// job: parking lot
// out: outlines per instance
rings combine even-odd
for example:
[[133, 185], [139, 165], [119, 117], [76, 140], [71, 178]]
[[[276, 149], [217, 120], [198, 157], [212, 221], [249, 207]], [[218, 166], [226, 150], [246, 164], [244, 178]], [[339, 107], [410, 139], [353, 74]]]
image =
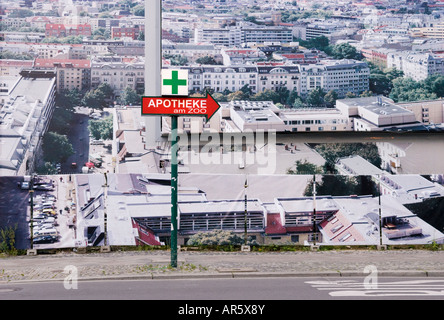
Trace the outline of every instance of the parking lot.
[[[69, 175], [58, 175], [54, 176], [44, 177], [51, 180], [52, 186], [51, 190], [44, 190], [36, 191], [33, 200], [33, 248], [38, 249], [64, 247], [73, 247], [75, 236], [75, 204], [72, 193], [72, 183]], [[29, 204], [29, 210], [28, 221], [31, 221], [31, 207]]]

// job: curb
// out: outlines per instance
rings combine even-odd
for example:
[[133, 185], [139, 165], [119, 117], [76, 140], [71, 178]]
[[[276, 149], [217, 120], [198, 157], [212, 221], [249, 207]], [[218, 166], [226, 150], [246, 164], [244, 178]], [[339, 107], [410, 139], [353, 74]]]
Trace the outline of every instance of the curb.
[[[129, 275], [107, 276], [101, 276], [81, 277], [77, 279], [79, 282], [86, 281], [119, 281], [124, 280], [128, 281], [147, 280], [188, 280], [211, 279], [265, 278], [302, 277], [365, 277], [366, 275], [361, 272], [349, 271], [322, 271], [320, 272], [248, 272], [232, 272], [220, 273], [198, 274], [151, 274]], [[378, 272], [378, 277], [444, 277], [444, 271], [438, 270], [423, 271], [407, 270], [395, 271], [397, 270], [384, 270]], [[0, 284], [25, 283], [52, 282], [64, 282], [62, 277], [57, 279], [32, 279], [16, 280], [0, 281]]]

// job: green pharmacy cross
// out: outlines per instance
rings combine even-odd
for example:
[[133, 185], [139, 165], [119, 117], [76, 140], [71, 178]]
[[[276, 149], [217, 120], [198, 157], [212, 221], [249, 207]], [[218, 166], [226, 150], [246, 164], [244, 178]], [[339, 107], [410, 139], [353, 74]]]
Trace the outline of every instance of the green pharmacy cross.
[[179, 79], [178, 75], [178, 71], [174, 70], [172, 72], [172, 78], [170, 79], [163, 79], [163, 85], [170, 85], [172, 89], [171, 93], [174, 94], [178, 94], [178, 87], [181, 86], [187, 86], [187, 80], [185, 79]]

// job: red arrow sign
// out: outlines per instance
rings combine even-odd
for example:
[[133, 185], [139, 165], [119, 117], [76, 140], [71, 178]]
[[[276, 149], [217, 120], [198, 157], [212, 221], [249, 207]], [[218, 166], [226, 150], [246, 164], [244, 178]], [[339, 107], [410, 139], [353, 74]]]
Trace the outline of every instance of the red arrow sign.
[[142, 115], [159, 115], [192, 116], [205, 116], [209, 120], [221, 106], [213, 99], [211, 95], [207, 93], [206, 98], [192, 97], [142, 97]]

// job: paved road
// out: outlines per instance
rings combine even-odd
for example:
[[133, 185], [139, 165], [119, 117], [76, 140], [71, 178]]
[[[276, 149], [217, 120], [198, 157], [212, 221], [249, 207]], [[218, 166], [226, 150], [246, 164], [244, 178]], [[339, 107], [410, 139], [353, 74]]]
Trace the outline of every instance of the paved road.
[[[73, 147], [75, 153], [68, 158], [62, 165], [62, 173], [81, 173], [82, 166], [89, 160], [89, 149], [88, 112], [88, 108], [81, 107], [76, 109], [76, 111], [73, 116], [73, 124], [69, 133], [68, 134], [68, 138]], [[71, 165], [73, 163], [77, 163], [77, 168], [72, 168]]]
[[0, 284], [0, 300], [79, 300], [180, 300], [184, 301], [211, 300], [236, 301], [236, 304], [244, 304], [245, 300], [254, 301], [267, 307], [267, 301], [285, 300], [379, 300], [383, 299], [400, 300], [444, 300], [444, 278], [411, 278], [407, 279], [400, 277], [378, 278], [377, 282], [368, 284], [365, 277], [350, 277], [346, 279], [338, 277], [327, 278], [321, 277], [253, 277], [236, 279], [231, 278], [185, 279], [134, 280], [90, 281], [73, 282], [71, 279], [61, 282], [50, 281], [46, 282], [37, 282]]
[[178, 252], [178, 265], [176, 269], [169, 268], [170, 260], [170, 251], [158, 251], [139, 251], [79, 254], [81, 253], [63, 253], [52, 255], [24, 256], [0, 258], [0, 282], [51, 280], [62, 280], [67, 277], [66, 268], [74, 267], [80, 279], [133, 278], [144, 278], [155, 279], [168, 277], [173, 278], [181, 278], [188, 277], [197, 278], [271, 276], [307, 276], [311, 275], [332, 276], [363, 276], [369, 266], [374, 266], [380, 276], [415, 276], [430, 277], [435, 276], [444, 277], [444, 251], [410, 250], [397, 250], [377, 251], [357, 250], [305, 252], [272, 252], [268, 253], [248, 252]]

